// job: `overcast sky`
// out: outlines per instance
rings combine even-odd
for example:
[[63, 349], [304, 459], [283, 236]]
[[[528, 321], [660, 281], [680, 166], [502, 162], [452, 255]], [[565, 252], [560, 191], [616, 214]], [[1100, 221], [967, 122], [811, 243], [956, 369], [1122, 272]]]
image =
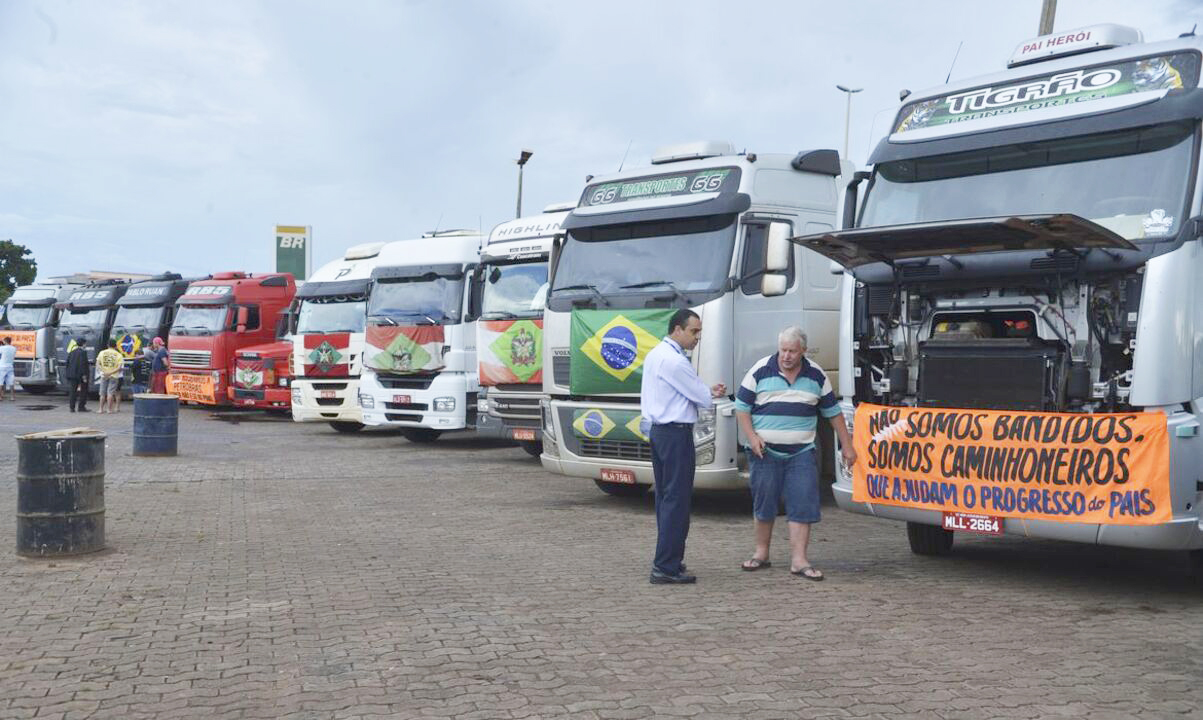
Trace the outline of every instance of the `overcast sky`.
[[[586, 175], [615, 171], [629, 148], [627, 167], [643, 165], [659, 145], [718, 138], [755, 152], [794, 152], [806, 148], [842, 148], [845, 104], [836, 83], [865, 88], [852, 102], [851, 158], [860, 165], [896, 110], [899, 89], [917, 90], [942, 83], [963, 40], [953, 79], [1000, 70], [1019, 41], [1037, 34], [1041, 0], [773, 2], [610, 0], [441, 1], [191, 0], [0, 0], [0, 235], [32, 248], [42, 277], [92, 269], [199, 274], [228, 269], [273, 270], [272, 231], [276, 223], [314, 226], [316, 268], [354, 243], [409, 238], [436, 227], [488, 228], [514, 215], [518, 150], [534, 150], [525, 174], [524, 209], [528, 214], [550, 203], [577, 200]], [[1136, 26], [1150, 41], [1171, 38], [1203, 21], [1203, 0], [1059, 0], [1057, 31], [1106, 21]]]

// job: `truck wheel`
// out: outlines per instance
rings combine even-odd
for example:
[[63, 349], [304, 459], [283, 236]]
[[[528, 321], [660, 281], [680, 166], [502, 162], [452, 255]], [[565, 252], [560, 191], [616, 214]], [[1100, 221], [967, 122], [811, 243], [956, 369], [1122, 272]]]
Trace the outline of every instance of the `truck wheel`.
[[522, 449], [529, 455], [536, 458], [540, 457], [543, 451], [543, 444], [541, 440], [536, 440], [532, 441], [522, 441], [519, 443]]
[[438, 439], [442, 431], [426, 428], [404, 428], [400, 431], [404, 437], [411, 442], [420, 444], [431, 443]]
[[352, 421], [330, 421], [329, 424], [334, 430], [340, 433], [354, 433], [363, 429], [364, 424]]
[[1203, 549], [1196, 549], [1188, 552], [1191, 573], [1195, 582], [1199, 587], [1203, 587]]
[[53, 388], [46, 386], [22, 386], [22, 390], [30, 394], [37, 395], [43, 395]]
[[650, 485], [640, 484], [629, 484], [609, 482], [595, 479], [595, 482], [599, 489], [609, 495], [620, 497], [640, 497], [647, 493], [650, 488]]
[[937, 526], [911, 522], [907, 522], [907, 534], [910, 547], [913, 553], [926, 556], [945, 555], [951, 551], [953, 545], [954, 533]]

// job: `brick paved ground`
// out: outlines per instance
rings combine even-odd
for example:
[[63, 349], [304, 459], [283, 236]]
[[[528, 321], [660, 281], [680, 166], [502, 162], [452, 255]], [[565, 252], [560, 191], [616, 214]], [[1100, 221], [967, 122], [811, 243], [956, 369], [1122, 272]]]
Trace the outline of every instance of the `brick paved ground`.
[[[88, 424], [108, 430], [108, 552], [83, 559], [32, 562], [13, 555], [16, 442], [0, 440], [0, 538], [7, 538], [0, 560], [0, 718], [596, 718], [1169, 717], [1202, 716], [1197, 703], [1203, 680], [1203, 596], [1184, 575], [1183, 557], [1020, 540], [959, 540], [956, 556], [934, 560], [909, 554], [902, 526], [826, 509], [813, 556], [829, 579], [815, 584], [788, 575], [786, 545], [779, 535], [772, 570], [742, 574], [737, 567], [749, 549], [748, 505], [742, 499], [706, 497], [697, 506], [687, 560], [701, 582], [693, 587], [650, 586], [646, 580], [654, 524], [650, 499], [622, 500], [601, 495], [593, 486], [547, 474], [520, 450], [463, 437], [423, 447], [386, 434], [337, 435], [325, 427], [249, 418], [234, 424], [185, 408], [179, 459], [131, 458], [131, 416], [69, 416], [61, 399], [21, 397], [18, 406], [0, 404], [0, 433]], [[53, 411], [19, 409], [49, 403]]]

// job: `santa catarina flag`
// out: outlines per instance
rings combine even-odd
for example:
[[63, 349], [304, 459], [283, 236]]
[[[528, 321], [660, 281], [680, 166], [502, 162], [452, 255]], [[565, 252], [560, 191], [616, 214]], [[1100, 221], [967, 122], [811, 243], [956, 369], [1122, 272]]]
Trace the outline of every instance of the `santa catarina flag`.
[[444, 367], [443, 349], [444, 343], [444, 328], [440, 326], [385, 326], [376, 325], [366, 328], [364, 361], [367, 366], [380, 371], [394, 373], [406, 373], [429, 372], [440, 370]]
[[542, 318], [533, 319], [482, 321], [478, 323], [478, 349], [479, 381], [482, 386], [493, 386], [501, 384], [540, 384], [542, 380], [542, 353], [543, 343]]
[[627, 310], [573, 310], [571, 320], [570, 393], [581, 395], [640, 392], [643, 364], [647, 355], [667, 333], [667, 325], [674, 311], [670, 309], [631, 309]]
[[326, 334], [304, 334], [304, 343], [303, 374], [307, 377], [347, 377], [349, 373], [350, 351], [350, 333], [328, 333]]

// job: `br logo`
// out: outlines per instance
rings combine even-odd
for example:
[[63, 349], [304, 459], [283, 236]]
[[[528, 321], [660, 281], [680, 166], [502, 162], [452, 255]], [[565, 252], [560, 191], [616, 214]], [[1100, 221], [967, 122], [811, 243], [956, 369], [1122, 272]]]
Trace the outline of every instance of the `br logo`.
[[626, 326], [616, 325], [609, 330], [603, 335], [600, 346], [600, 354], [607, 365], [616, 370], [622, 370], [628, 368], [636, 359], [638, 355], [637, 341], [634, 332]]

